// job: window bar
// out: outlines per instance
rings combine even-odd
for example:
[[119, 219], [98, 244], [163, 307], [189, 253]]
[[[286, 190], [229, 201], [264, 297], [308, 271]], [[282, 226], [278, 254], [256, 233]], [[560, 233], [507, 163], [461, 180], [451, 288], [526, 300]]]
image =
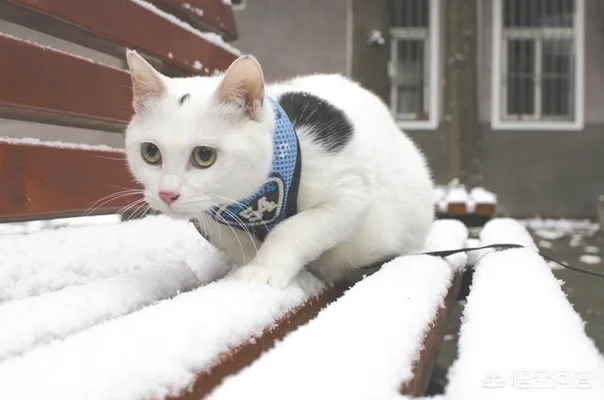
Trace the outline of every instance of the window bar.
[[429, 72], [431, 63], [430, 54], [430, 47], [431, 43], [429, 38], [425, 38], [423, 43], [424, 51], [424, 66], [422, 80], [423, 92], [422, 101], [423, 99], [422, 110], [422, 119], [429, 119], [431, 111], [429, 105], [430, 98], [429, 91]]

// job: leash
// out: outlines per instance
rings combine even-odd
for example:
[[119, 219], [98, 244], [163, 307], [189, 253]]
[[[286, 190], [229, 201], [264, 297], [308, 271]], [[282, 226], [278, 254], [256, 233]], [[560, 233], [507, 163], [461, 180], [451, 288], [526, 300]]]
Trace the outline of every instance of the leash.
[[[464, 252], [482, 250], [492, 248], [498, 251], [520, 248], [526, 248], [526, 246], [515, 244], [493, 244], [479, 247], [470, 247], [451, 250], [437, 251], [418, 253], [412, 253], [407, 255], [427, 255], [445, 258], [451, 255]], [[604, 278], [604, 274], [582, 269], [569, 265], [544, 254], [542, 251], [536, 251], [540, 256], [547, 260], [555, 263], [567, 269], [580, 273], [594, 276]], [[382, 265], [397, 258], [399, 256], [395, 256], [386, 260], [369, 265], [360, 269], [361, 271], [365, 271], [370, 274], [375, 272], [380, 269]]]

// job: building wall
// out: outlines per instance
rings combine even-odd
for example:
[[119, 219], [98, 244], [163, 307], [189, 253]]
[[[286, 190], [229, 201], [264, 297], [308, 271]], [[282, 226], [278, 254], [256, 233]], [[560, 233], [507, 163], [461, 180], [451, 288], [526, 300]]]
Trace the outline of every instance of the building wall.
[[329, 73], [346, 73], [347, 69], [347, 0], [297, 0], [293, 1], [281, 0], [249, 0], [245, 9], [234, 12], [240, 39], [233, 43], [244, 52], [254, 54], [262, 64], [267, 81], [281, 80], [298, 75], [318, 72]]
[[[479, 10], [481, 31], [478, 37], [479, 49], [478, 63], [479, 77], [479, 126], [482, 136], [482, 152], [483, 182], [486, 187], [498, 194], [501, 211], [514, 216], [595, 217], [596, 213], [597, 196], [604, 193], [604, 49], [601, 45], [604, 41], [604, 3], [585, 0], [585, 127], [583, 131], [517, 131], [495, 130], [491, 129], [492, 13], [492, 1], [481, 1]], [[445, 184], [444, 130], [441, 124], [438, 130], [408, 132], [426, 154], [437, 182]]]
[[[542, 215], [546, 216], [591, 217], [595, 215], [597, 195], [603, 193], [604, 149], [604, 52], [601, 45], [604, 39], [604, 3], [586, 0], [586, 37], [585, 50], [586, 58], [585, 129], [581, 131], [494, 131], [490, 125], [492, 48], [491, 38], [492, 20], [492, 1], [482, 0], [479, 4], [478, 68], [479, 72], [479, 128], [482, 134], [482, 162], [484, 177], [484, 185], [498, 194], [502, 212], [517, 216]], [[351, 72], [355, 79], [387, 100], [389, 46], [369, 46], [366, 41], [370, 31], [377, 28], [388, 39], [389, 16], [383, 12], [390, 0], [331, 0], [300, 0], [289, 2], [278, 0], [249, 0], [246, 10], [235, 12], [241, 38], [236, 44], [243, 50], [255, 54], [263, 64], [268, 80], [281, 79], [294, 75], [315, 72]], [[446, 162], [445, 157], [444, 128], [442, 122], [437, 130], [406, 131], [426, 154], [437, 182], [445, 183]], [[444, 54], [444, 12], [441, 12], [440, 51], [442, 61]], [[347, 69], [347, 22], [352, 50]], [[443, 118], [442, 86], [439, 95], [441, 122]], [[347, 2], [352, 12], [349, 21], [347, 17]], [[444, 62], [440, 74], [444, 78]], [[271, 29], [280, 34], [270, 35]], [[270, 21], [269, 28], [264, 21]]]
[[[585, 0], [585, 127], [583, 131], [515, 131], [493, 130], [490, 123], [491, 97], [492, 24], [485, 23], [481, 34], [480, 81], [480, 126], [483, 136], [483, 151], [484, 181], [499, 197], [504, 210], [515, 215], [529, 216], [538, 214], [543, 215], [575, 217], [594, 217], [596, 213], [597, 195], [604, 193], [604, 114], [604, 49], [602, 45], [604, 38], [604, 3]], [[492, 21], [491, 1], [483, 1], [482, 21]]]

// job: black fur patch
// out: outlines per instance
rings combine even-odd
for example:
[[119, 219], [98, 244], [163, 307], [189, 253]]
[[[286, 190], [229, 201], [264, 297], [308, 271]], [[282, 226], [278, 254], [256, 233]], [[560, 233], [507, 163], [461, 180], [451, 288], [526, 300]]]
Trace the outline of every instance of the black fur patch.
[[190, 94], [188, 93], [179, 98], [178, 102], [181, 106], [190, 98]]
[[321, 145], [326, 151], [333, 152], [338, 152], [348, 143], [353, 133], [353, 126], [342, 110], [335, 107], [326, 101], [307, 92], [289, 92], [282, 95], [278, 100], [279, 103], [289, 117], [294, 127], [307, 127], [315, 142]]

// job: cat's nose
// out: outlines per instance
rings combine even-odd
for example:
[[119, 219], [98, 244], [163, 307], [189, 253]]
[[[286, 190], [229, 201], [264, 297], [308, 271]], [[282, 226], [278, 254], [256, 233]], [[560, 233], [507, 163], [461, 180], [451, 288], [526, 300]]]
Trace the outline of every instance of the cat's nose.
[[160, 191], [159, 194], [160, 198], [167, 204], [169, 205], [179, 198], [180, 194], [168, 191]]

